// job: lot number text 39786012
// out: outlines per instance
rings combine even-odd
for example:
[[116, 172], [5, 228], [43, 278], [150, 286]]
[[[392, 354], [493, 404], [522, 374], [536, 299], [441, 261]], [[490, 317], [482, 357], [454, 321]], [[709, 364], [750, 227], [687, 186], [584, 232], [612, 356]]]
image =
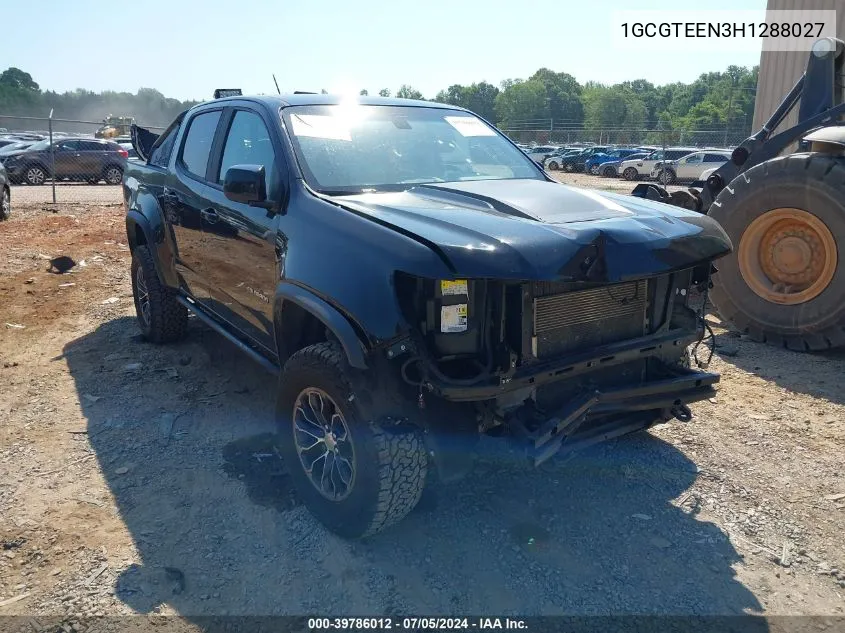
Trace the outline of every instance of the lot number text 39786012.
[[360, 617], [343, 617], [339, 618], [308, 618], [308, 629], [312, 631], [331, 630], [347, 630], [351, 631], [370, 630], [401, 630], [408, 631], [441, 630], [527, 630], [527, 626], [524, 620], [512, 618], [483, 617], [477, 618], [408, 617], [399, 618], [383, 617], [374, 617], [370, 618]]

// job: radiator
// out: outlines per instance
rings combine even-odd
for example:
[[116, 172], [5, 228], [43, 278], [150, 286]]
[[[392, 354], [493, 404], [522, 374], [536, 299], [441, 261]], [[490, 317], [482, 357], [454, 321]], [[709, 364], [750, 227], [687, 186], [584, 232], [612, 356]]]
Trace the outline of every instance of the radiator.
[[541, 359], [584, 350], [598, 346], [644, 335], [646, 331], [646, 313], [648, 306], [648, 281], [640, 280], [585, 290], [548, 294], [548, 284], [535, 284], [533, 291], [533, 327], [532, 352], [535, 357]]

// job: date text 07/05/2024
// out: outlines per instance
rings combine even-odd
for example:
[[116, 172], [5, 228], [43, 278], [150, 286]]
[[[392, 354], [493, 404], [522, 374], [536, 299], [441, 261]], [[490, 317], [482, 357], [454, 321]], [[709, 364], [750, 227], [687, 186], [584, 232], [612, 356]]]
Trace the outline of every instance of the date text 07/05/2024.
[[333, 630], [347, 630], [351, 631], [370, 630], [403, 630], [408, 631], [441, 630], [527, 630], [527, 626], [524, 620], [511, 618], [486, 617], [468, 618], [410, 617], [399, 618], [383, 617], [364, 618], [342, 617], [340, 618], [308, 618], [308, 629], [312, 631]]

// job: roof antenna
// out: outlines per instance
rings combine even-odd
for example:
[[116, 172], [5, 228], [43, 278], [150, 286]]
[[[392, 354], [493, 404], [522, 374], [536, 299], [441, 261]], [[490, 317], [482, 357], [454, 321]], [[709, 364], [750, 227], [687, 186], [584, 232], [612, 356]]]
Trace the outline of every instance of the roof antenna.
[[277, 91], [278, 94], [281, 94], [277, 81], [275, 77], [275, 74], [272, 74], [273, 78]]

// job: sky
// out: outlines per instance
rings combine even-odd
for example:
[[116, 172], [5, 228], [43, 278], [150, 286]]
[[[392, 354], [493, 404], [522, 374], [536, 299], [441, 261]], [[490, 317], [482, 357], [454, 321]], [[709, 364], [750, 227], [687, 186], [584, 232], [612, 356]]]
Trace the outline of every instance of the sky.
[[[333, 92], [367, 89], [372, 95], [385, 87], [395, 92], [403, 82], [412, 85], [429, 98], [450, 85], [487, 81], [496, 85], [506, 78], [527, 78], [541, 66], [573, 75], [579, 82], [613, 83], [642, 77], [656, 84], [693, 81], [700, 73], [724, 70], [728, 65], [752, 66], [759, 63], [759, 48], [715, 47], [708, 51], [667, 44], [665, 52], [628, 51], [620, 47], [611, 17], [614, 11], [637, 9], [669, 13], [680, 8], [677, 0], [509, 0], [388, 0], [236, 0], [112, 2], [76, 1], [50, 3], [37, 20], [37, 29], [24, 26], [33, 22], [31, 4], [8, 1], [3, 8], [4, 29], [0, 44], [0, 70], [11, 65], [29, 72], [42, 88], [61, 92], [72, 89], [135, 91], [141, 87], [155, 88], [170, 98], [203, 100], [210, 98], [215, 88], [240, 88], [246, 93], [274, 93], [273, 73], [282, 91], [326, 89]], [[708, 0], [700, 5], [718, 22], [730, 10], [765, 10], [766, 0]]]

